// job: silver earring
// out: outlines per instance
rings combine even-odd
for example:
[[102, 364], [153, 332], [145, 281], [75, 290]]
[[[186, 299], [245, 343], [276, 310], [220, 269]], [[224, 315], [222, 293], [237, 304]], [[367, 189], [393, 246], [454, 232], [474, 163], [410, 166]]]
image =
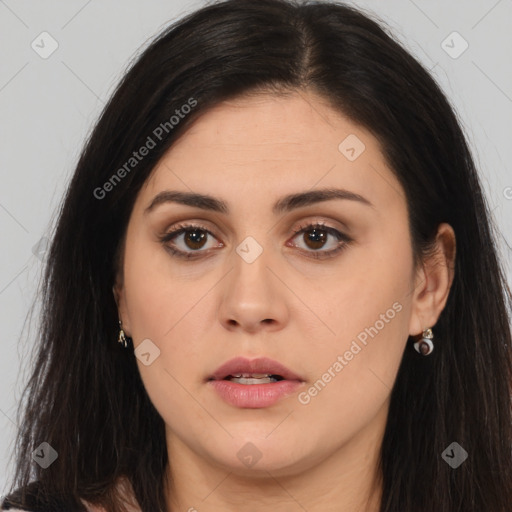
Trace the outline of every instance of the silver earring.
[[434, 348], [432, 340], [434, 336], [433, 335], [432, 329], [428, 328], [423, 331], [421, 339], [414, 343], [414, 347], [417, 352], [425, 356], [431, 354]]
[[128, 345], [128, 341], [122, 328], [122, 325], [120, 320], [119, 322], [119, 327], [120, 329], [118, 337], [118, 343], [121, 343], [125, 349]]

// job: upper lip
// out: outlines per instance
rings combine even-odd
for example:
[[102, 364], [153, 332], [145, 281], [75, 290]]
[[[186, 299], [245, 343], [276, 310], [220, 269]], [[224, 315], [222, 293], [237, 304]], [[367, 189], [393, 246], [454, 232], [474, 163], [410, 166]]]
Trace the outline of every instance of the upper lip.
[[249, 359], [242, 357], [236, 357], [224, 363], [212, 374], [208, 380], [221, 380], [231, 375], [245, 373], [278, 375], [287, 380], [293, 380], [302, 381], [303, 379], [280, 363], [271, 359], [264, 357]]

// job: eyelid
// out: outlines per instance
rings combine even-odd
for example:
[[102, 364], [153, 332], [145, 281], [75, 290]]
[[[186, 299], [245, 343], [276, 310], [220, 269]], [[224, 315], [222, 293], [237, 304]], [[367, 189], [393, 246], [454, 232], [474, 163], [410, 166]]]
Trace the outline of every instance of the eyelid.
[[318, 215], [316, 216], [311, 216], [306, 219], [301, 219], [300, 221], [294, 222], [292, 227], [290, 231], [295, 234], [302, 229], [304, 229], [310, 226], [321, 226], [326, 229], [335, 230], [343, 234], [348, 238], [348, 233], [350, 232], [349, 227], [340, 221], [329, 218], [322, 216]]

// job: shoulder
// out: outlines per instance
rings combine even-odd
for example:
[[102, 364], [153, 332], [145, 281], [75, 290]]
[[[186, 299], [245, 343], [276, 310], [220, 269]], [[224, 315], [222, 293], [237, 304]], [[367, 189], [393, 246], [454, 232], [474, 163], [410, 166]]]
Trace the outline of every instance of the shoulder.
[[0, 504], [0, 511], [19, 512], [82, 512], [85, 510], [91, 512], [98, 510], [91, 507], [80, 508], [73, 506], [72, 501], [69, 497], [53, 495], [51, 496], [44, 492], [39, 482], [33, 482], [25, 487], [17, 489], [6, 497]]

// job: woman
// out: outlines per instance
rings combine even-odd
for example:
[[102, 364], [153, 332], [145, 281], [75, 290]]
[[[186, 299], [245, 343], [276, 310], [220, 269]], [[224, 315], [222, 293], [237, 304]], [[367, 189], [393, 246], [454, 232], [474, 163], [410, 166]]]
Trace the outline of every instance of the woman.
[[37, 362], [26, 391], [17, 449], [17, 470], [5, 510], [263, 511], [336, 510], [383, 512], [482, 511], [505, 512], [512, 502], [512, 451], [510, 294], [497, 259], [490, 218], [471, 154], [452, 108], [430, 75], [373, 20], [350, 7], [331, 3], [301, 4], [285, 0], [229, 0], [202, 8], [162, 33], [129, 70], [105, 109], [84, 150], [66, 195], [48, 258]]

